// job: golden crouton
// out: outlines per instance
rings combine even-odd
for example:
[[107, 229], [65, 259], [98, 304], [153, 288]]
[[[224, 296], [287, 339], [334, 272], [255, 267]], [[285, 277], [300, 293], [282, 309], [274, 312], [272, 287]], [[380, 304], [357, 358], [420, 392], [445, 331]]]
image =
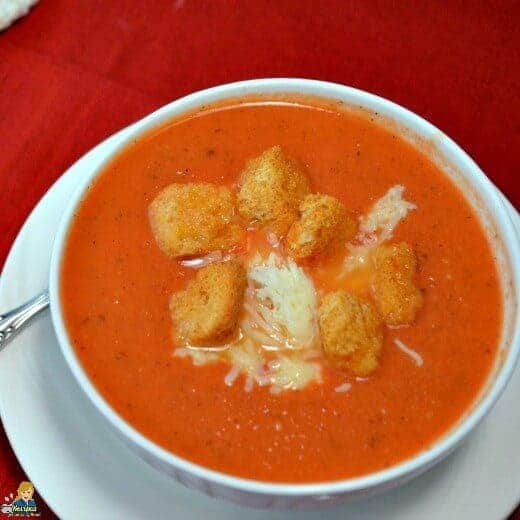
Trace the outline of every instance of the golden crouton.
[[338, 245], [352, 239], [358, 230], [358, 222], [346, 209], [338, 199], [327, 195], [311, 194], [306, 196], [299, 206], [300, 217], [290, 228], [287, 237], [288, 252], [294, 258], [299, 259], [311, 257], [328, 250], [332, 250], [334, 245]]
[[172, 184], [163, 189], [152, 202], [149, 207], [149, 218], [153, 234], [161, 250], [168, 255], [174, 257], [201, 255], [214, 251], [228, 248], [239, 243], [243, 236], [243, 231], [239, 225], [232, 222], [235, 213], [234, 196], [228, 188], [215, 186], [207, 183], [190, 183], [188, 184]]
[[322, 348], [326, 358], [338, 369], [349, 371], [357, 376], [365, 376], [376, 370], [383, 341], [382, 323], [373, 305], [344, 290], [328, 293], [322, 300], [319, 309], [319, 320], [322, 343]]
[[241, 176], [238, 197], [238, 208], [243, 217], [252, 222], [257, 222], [268, 230], [273, 232], [280, 236], [285, 235], [291, 225], [298, 217], [298, 208], [301, 201], [310, 191], [308, 180], [301, 171], [297, 162], [284, 154], [279, 146], [275, 146], [248, 162]]
[[374, 296], [378, 309], [386, 324], [394, 326], [411, 324], [414, 320], [417, 312], [423, 305], [423, 297], [421, 291], [414, 283], [417, 267], [417, 261], [415, 253], [411, 247], [405, 243], [398, 244], [387, 244], [378, 246], [373, 257], [375, 271], [373, 284]]
[[190, 281], [186, 289], [173, 295], [170, 301], [170, 310], [178, 338], [194, 346], [209, 346], [224, 343], [232, 337], [236, 329], [239, 315], [243, 301], [246, 279], [245, 267], [237, 259], [226, 262], [209, 264], [198, 271], [194, 279]]

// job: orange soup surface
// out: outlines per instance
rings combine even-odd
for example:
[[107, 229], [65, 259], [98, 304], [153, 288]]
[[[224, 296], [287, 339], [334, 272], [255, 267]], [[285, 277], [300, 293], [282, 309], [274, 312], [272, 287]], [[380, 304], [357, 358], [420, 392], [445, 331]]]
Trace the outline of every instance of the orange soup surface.
[[[200, 465], [233, 475], [265, 481], [302, 483], [343, 479], [387, 468], [427, 448], [459, 420], [478, 395], [494, 363], [502, 322], [502, 298], [494, 260], [478, 218], [457, 188], [426, 156], [370, 115], [294, 103], [235, 102], [178, 119], [137, 140], [115, 158], [88, 189], [70, 230], [62, 266], [61, 299], [70, 339], [86, 372], [104, 398], [132, 426], [159, 445]], [[417, 282], [424, 295], [424, 304], [412, 326], [386, 329], [379, 366], [368, 378], [349, 377], [325, 365], [321, 383], [276, 394], [260, 386], [244, 392], [243, 375], [231, 387], [223, 382], [230, 369], [224, 361], [196, 367], [189, 358], [176, 357], [168, 304], [171, 294], [184, 288], [196, 271], [165, 255], [156, 244], [148, 220], [148, 205], [170, 183], [206, 182], [233, 187], [247, 161], [276, 144], [303, 164], [313, 191], [335, 196], [355, 215], [362, 215], [394, 185], [404, 185], [406, 199], [417, 206], [394, 230], [392, 242], [405, 241], [415, 249], [419, 266]], [[423, 362], [419, 364], [396, 345], [395, 338], [419, 353]], [[328, 287], [326, 268], [314, 280], [319, 289]], [[335, 391], [348, 381], [348, 392]]]

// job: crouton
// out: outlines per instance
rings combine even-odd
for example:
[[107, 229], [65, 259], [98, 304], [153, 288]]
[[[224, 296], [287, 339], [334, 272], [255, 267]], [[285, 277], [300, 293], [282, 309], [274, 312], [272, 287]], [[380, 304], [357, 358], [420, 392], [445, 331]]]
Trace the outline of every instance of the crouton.
[[246, 274], [243, 264], [236, 259], [228, 262], [214, 263], [200, 269], [184, 290], [173, 295], [170, 301], [170, 310], [178, 340], [196, 346], [210, 346], [224, 343], [232, 337], [236, 330], [240, 311], [242, 306], [246, 281]]
[[322, 343], [322, 349], [327, 360], [337, 369], [347, 371], [357, 376], [366, 376], [377, 368], [383, 341], [382, 323], [373, 305], [344, 290], [340, 290], [325, 295], [319, 307], [319, 320]]
[[186, 184], [172, 184], [163, 189], [152, 202], [149, 207], [149, 219], [153, 234], [161, 250], [170, 257], [177, 257], [203, 255], [216, 250], [226, 249], [238, 244], [242, 240], [243, 231], [239, 225], [233, 222], [235, 212], [234, 201], [234, 196], [228, 188], [216, 186], [206, 183], [190, 183]]
[[309, 183], [296, 161], [284, 154], [279, 146], [274, 146], [247, 163], [239, 181], [238, 208], [242, 216], [251, 222], [257, 222], [268, 231], [273, 232], [279, 236], [284, 236], [293, 222], [298, 218], [298, 208], [301, 201], [310, 191]]
[[301, 259], [315, 256], [320, 253], [331, 252], [335, 246], [342, 244], [354, 237], [358, 228], [358, 222], [346, 209], [340, 201], [331, 196], [318, 194], [311, 194], [306, 196], [299, 206], [299, 218], [290, 228], [287, 237], [288, 252], [294, 259]]
[[386, 324], [391, 326], [408, 325], [414, 321], [417, 311], [423, 306], [423, 297], [421, 292], [414, 282], [417, 269], [417, 261], [415, 253], [411, 247], [405, 243], [387, 244], [378, 246], [374, 252], [373, 259], [375, 270], [373, 284], [373, 292], [377, 307]]

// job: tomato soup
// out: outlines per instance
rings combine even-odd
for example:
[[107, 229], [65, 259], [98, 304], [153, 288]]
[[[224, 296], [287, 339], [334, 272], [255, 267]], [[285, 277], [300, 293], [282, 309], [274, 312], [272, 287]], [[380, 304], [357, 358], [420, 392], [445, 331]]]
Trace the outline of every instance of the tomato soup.
[[[115, 158], [88, 189], [70, 228], [61, 272], [61, 300], [70, 340], [89, 378], [113, 409], [139, 432], [166, 449], [200, 465], [232, 475], [264, 481], [302, 483], [345, 479], [387, 468], [429, 447], [462, 417], [479, 394], [495, 362], [502, 324], [502, 295], [492, 252], [480, 222], [461, 192], [431, 160], [371, 114], [303, 103], [232, 102], [182, 117], [136, 140]], [[313, 191], [337, 197], [354, 215], [364, 215], [392, 186], [401, 185], [414, 210], [394, 228], [392, 240], [412, 245], [419, 265], [416, 279], [424, 303], [410, 327], [386, 327], [378, 368], [367, 377], [346, 376], [325, 363], [319, 383], [275, 393], [260, 385], [245, 391], [241, 375], [233, 386], [225, 383], [230, 367], [224, 360], [197, 366], [191, 358], [176, 356], [168, 305], [171, 295], [193, 280], [197, 269], [166, 256], [157, 245], [149, 225], [148, 208], [158, 193], [169, 184], [203, 182], [234, 187], [247, 161], [276, 145], [303, 164]], [[336, 266], [324, 266], [315, 277], [316, 286], [324, 291]]]

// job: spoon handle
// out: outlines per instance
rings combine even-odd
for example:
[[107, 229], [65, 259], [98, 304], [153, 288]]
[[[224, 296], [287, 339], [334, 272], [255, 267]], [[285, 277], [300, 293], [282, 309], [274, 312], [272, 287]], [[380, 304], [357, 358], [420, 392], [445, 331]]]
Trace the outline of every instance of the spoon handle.
[[19, 307], [0, 315], [0, 352], [12, 338], [30, 319], [49, 306], [49, 295], [47, 291], [44, 292]]

